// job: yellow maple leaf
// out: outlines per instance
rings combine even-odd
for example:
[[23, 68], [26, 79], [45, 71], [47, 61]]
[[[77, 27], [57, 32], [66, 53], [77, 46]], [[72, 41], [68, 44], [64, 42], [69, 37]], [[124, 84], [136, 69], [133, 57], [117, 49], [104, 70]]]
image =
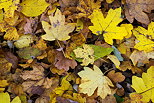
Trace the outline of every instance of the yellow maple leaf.
[[[149, 52], [154, 50], [154, 42], [150, 39], [154, 39], [154, 32], [153, 34], [154, 30], [154, 22], [151, 22], [148, 26], [148, 30], [147, 30], [144, 28], [140, 26], [139, 26], [133, 30], [133, 33], [136, 37], [139, 42], [137, 43], [135, 43], [137, 44], [133, 47], [141, 51], [142, 50], [146, 51], [144, 52]], [[150, 38], [147, 38], [148, 37]]]
[[25, 15], [29, 17], [34, 17], [39, 15], [45, 11], [45, 10], [50, 4], [49, 5], [46, 1], [45, 3], [45, 0], [24, 0], [20, 5], [22, 8], [21, 12]]
[[81, 47], [80, 49], [80, 47], [76, 49], [73, 50], [73, 51], [75, 54], [76, 58], [83, 58], [82, 63], [81, 65], [86, 66], [89, 64], [93, 64], [94, 62], [94, 55], [93, 57], [94, 52], [93, 48], [88, 45], [84, 44], [82, 49]]
[[5, 14], [5, 18], [10, 18], [14, 16], [14, 11], [17, 10], [18, 5], [17, 7], [18, 3], [19, 5], [20, 0], [1, 0], [0, 3], [0, 9], [4, 8]]
[[62, 14], [60, 10], [58, 9], [57, 8], [55, 15], [53, 16], [49, 16], [50, 21], [51, 25], [47, 22], [43, 21], [42, 22], [43, 29], [45, 30], [46, 34], [41, 37], [45, 40], [51, 41], [56, 40], [64, 41], [69, 39], [70, 37], [68, 34], [74, 30], [75, 26], [75, 25], [76, 24], [72, 23], [65, 24], [65, 16], [63, 15]]
[[78, 74], [81, 78], [81, 84], [79, 86], [79, 90], [80, 92], [88, 95], [89, 96], [91, 96], [97, 88], [97, 95], [101, 97], [103, 99], [109, 94], [111, 94], [111, 90], [109, 86], [113, 86], [112, 82], [111, 81], [108, 77], [104, 76], [104, 75], [98, 67], [94, 65], [93, 70], [92, 69], [88, 67], [84, 67], [84, 71], [79, 72]]
[[97, 10], [94, 10], [92, 14], [88, 17], [90, 18], [92, 23], [93, 23], [93, 26], [89, 26], [89, 28], [94, 34], [98, 35], [103, 33], [104, 39], [107, 43], [112, 45], [113, 43], [113, 39], [117, 39], [121, 40], [126, 36], [128, 35], [128, 32], [125, 27], [118, 27], [117, 25], [122, 21], [121, 14], [121, 8], [118, 8], [114, 10], [112, 9], [111, 8], [108, 12], [108, 14], [105, 19], [101, 11], [102, 10], [95, 9]]
[[151, 66], [147, 71], [147, 73], [143, 73], [142, 76], [142, 78], [135, 76], [132, 77], [132, 88], [134, 88], [136, 92], [142, 95], [142, 99], [141, 100], [147, 103], [148, 102], [151, 100], [153, 103], [154, 101], [154, 81], [153, 83], [154, 79], [154, 66]]

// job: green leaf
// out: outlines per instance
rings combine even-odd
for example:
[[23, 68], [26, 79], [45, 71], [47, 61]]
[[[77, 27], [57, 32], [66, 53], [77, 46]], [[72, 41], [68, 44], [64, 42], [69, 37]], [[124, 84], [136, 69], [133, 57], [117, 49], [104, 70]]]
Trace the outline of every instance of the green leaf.
[[114, 50], [113, 51], [114, 55], [118, 58], [119, 61], [123, 61], [123, 57], [122, 57], [120, 52], [119, 51], [116, 47], [112, 45], [112, 47]]
[[42, 54], [41, 50], [37, 49], [38, 48], [27, 47], [22, 49], [21, 49], [17, 52], [19, 56], [20, 57], [24, 59], [32, 59]]
[[[94, 60], [96, 60], [109, 54], [115, 49], [111, 48], [105, 48], [100, 46], [89, 44], [89, 46], [91, 46], [94, 50]], [[82, 59], [80, 58], [76, 58], [74, 53], [73, 51], [70, 55], [71, 57], [79, 62], [82, 62]], [[81, 47], [80, 45], [79, 48]], [[77, 46], [77, 48], [78, 48], [78, 47]]]
[[94, 54], [95, 60], [96, 60], [109, 54], [115, 49], [111, 48], [105, 48], [101, 46], [94, 45], [90, 45], [94, 50]]

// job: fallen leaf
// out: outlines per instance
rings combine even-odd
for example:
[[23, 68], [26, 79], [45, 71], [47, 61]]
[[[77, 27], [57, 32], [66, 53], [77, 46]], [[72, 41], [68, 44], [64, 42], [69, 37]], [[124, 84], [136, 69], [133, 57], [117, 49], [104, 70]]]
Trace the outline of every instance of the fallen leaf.
[[140, 51], [134, 50], [130, 56], [131, 61], [132, 61], [134, 66], [136, 66], [136, 63], [138, 67], [142, 66], [147, 63], [149, 63], [149, 58], [148, 60], [147, 55], [144, 51]]
[[121, 8], [118, 8], [114, 10], [112, 9], [111, 8], [108, 12], [108, 14], [105, 19], [101, 11], [102, 10], [94, 10], [92, 14], [89, 17], [94, 26], [89, 26], [89, 28], [93, 33], [97, 35], [101, 35], [103, 32], [104, 39], [107, 43], [112, 45], [113, 43], [113, 39], [117, 39], [121, 40], [126, 36], [128, 35], [128, 32], [125, 27], [119, 27], [117, 26], [121, 21], [122, 23], [121, 12]]
[[108, 58], [115, 64], [116, 68], [119, 68], [120, 64], [120, 62], [116, 56], [112, 55], [108, 55], [108, 57], [106, 58]]
[[20, 37], [19, 38], [15, 43], [14, 41], [14, 45], [18, 48], [22, 48], [30, 46], [30, 43], [33, 43], [33, 36], [29, 34], [30, 35], [26, 34], [28, 35], [23, 35]]
[[144, 29], [143, 27], [139, 26], [133, 30], [133, 34], [134, 34], [138, 41], [134, 47], [135, 48], [141, 51], [142, 50], [146, 51], [144, 52], [149, 52], [154, 50], [153, 46], [154, 48], [154, 43], [152, 39], [154, 39], [154, 33], [153, 35], [154, 29], [154, 22], [151, 22], [148, 26], [148, 30]]
[[56, 51], [56, 56], [55, 61], [54, 65], [55, 63], [55, 67], [57, 67], [57, 69], [65, 69], [63, 70], [68, 71], [70, 67], [72, 69], [73, 69], [77, 66], [77, 62], [75, 60], [66, 58], [65, 57], [62, 52]]
[[0, 80], [0, 92], [2, 92], [6, 89], [4, 88], [10, 84], [6, 82], [8, 81], [7, 80]]
[[142, 99], [142, 95], [141, 95], [137, 93], [134, 92], [129, 95], [129, 96], [131, 100], [131, 103], [142, 103], [144, 102], [140, 99]]
[[107, 75], [107, 77], [115, 83], [124, 81], [125, 80], [125, 76], [120, 72], [115, 72], [115, 70], [110, 71]]
[[154, 92], [154, 81], [153, 83], [154, 79], [154, 74], [153, 76], [154, 72], [154, 66], [151, 66], [147, 71], [147, 73], [142, 73], [142, 78], [135, 76], [132, 77], [132, 83], [131, 87], [134, 89], [135, 89], [136, 92], [142, 95], [142, 99], [140, 99], [144, 102], [149, 102], [151, 100], [153, 103], [154, 101], [154, 94], [153, 96]]
[[3, 93], [0, 93], [0, 98], [1, 96], [0, 103], [22, 103], [21, 102], [21, 101], [19, 97], [17, 96], [10, 102], [10, 97], [8, 93], [7, 92], [5, 93], [1, 92]]
[[[68, 45], [66, 46], [65, 55], [67, 58], [72, 59], [70, 56], [71, 52], [73, 52], [74, 49], [78, 46], [80, 46], [86, 42], [86, 40], [83, 34], [81, 33], [77, 34], [75, 34], [70, 37], [72, 38], [68, 41]], [[79, 38], [81, 39], [78, 39]]]
[[78, 73], [78, 74], [81, 78], [81, 84], [79, 86], [79, 92], [81, 93], [88, 94], [86, 95], [91, 96], [97, 88], [97, 96], [99, 96], [103, 99], [109, 94], [111, 94], [111, 90], [109, 86], [113, 87], [113, 85], [109, 78], [103, 75], [103, 74], [100, 69], [96, 66], [94, 64], [93, 71], [92, 69], [88, 67], [84, 67], [84, 70]]
[[147, 25], [151, 22], [150, 21], [148, 15], [145, 13], [151, 13], [151, 10], [153, 10], [154, 2], [153, 0], [138, 0], [140, 1], [136, 0], [126, 0], [126, 5], [128, 6], [125, 6], [126, 11], [125, 12], [126, 17], [129, 22], [132, 23], [133, 23], [134, 19], [134, 18], [138, 21]]
[[70, 37], [68, 34], [74, 30], [75, 26], [75, 24], [73, 23], [69, 23], [65, 24], [65, 16], [63, 15], [62, 14], [60, 10], [58, 9], [57, 8], [55, 15], [53, 16], [49, 16], [50, 21], [51, 25], [47, 22], [43, 21], [42, 22], [43, 29], [45, 30], [46, 34], [41, 37], [45, 40], [52, 41], [57, 40], [64, 41], [69, 39]]
[[82, 64], [81, 65], [87, 66], [89, 64], [93, 64], [94, 62], [94, 55], [93, 57], [94, 51], [92, 47], [86, 44], [84, 44], [81, 49], [79, 46], [78, 48], [73, 50], [74, 53], [76, 58], [82, 58], [83, 60], [82, 59]]
[[16, 5], [18, 5], [20, 0], [2, 0], [0, 3], [0, 9], [4, 9], [5, 13], [5, 18], [12, 18], [14, 15], [15, 9], [16, 11], [18, 6]]
[[21, 49], [17, 52], [19, 56], [20, 57], [24, 59], [33, 59], [42, 54], [41, 50], [38, 50], [40, 49], [29, 47], [25, 47], [27, 48], [23, 48]]
[[44, 12], [45, 10], [50, 4], [46, 3], [46, 1], [44, 0], [24, 0], [20, 5], [22, 8], [21, 12], [25, 15], [29, 17], [33, 17], [38, 16]]

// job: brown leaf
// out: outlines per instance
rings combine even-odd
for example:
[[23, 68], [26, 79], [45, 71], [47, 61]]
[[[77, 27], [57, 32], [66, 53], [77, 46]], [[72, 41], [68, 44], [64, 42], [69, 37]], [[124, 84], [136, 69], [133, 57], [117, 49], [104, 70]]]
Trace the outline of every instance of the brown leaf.
[[145, 13], [151, 13], [151, 9], [152, 11], [154, 8], [154, 0], [126, 0], [125, 13], [127, 19], [131, 24], [134, 20], [134, 18], [138, 21], [147, 25], [151, 22], [150, 21], [148, 15]]
[[57, 55], [55, 61], [54, 65], [55, 63], [55, 67], [57, 67], [59, 69], [63, 69], [67, 71], [69, 70], [69, 68], [70, 66], [73, 70], [77, 65], [76, 61], [72, 59], [72, 60], [64, 57], [64, 56], [62, 52], [56, 51]]
[[35, 31], [37, 27], [38, 21], [38, 17], [34, 17], [36, 18], [28, 18], [30, 19], [26, 18], [27, 23], [26, 21], [26, 24], [24, 26], [24, 32], [25, 30], [24, 34], [33, 34]]
[[136, 63], [138, 67], [142, 66], [147, 63], [149, 63], [149, 61], [147, 57], [147, 54], [143, 51], [139, 51], [135, 50], [135, 52], [134, 50], [130, 57], [131, 61], [132, 61], [134, 66], [136, 66]]
[[12, 65], [13, 72], [15, 72], [16, 69], [18, 64], [18, 59], [13, 53], [9, 52], [5, 52], [4, 54], [7, 61], [8, 61], [13, 64]]
[[121, 82], [125, 80], [125, 76], [121, 74], [123, 73], [119, 72], [116, 72], [115, 74], [115, 70], [111, 70], [113, 71], [110, 71], [107, 75], [114, 83]]

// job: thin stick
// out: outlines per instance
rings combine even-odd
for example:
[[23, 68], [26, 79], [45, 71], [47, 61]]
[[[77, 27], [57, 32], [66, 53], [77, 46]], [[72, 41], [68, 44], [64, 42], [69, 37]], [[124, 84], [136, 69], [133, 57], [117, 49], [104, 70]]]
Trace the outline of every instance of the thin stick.
[[[60, 47], [61, 49], [62, 47], [58, 40], [56, 39], [57, 42]], [[65, 57], [66, 57], [64, 52], [62, 48], [62, 52]]]

